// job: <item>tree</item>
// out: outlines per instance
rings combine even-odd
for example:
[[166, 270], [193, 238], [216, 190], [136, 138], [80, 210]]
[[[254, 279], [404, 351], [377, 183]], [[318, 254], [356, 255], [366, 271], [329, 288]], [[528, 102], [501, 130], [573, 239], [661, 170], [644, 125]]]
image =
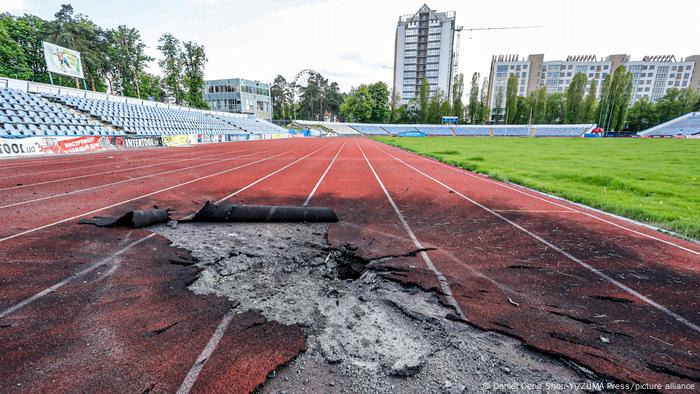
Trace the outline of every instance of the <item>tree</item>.
[[441, 90], [439, 91], [431, 97], [428, 105], [426, 119], [424, 122], [430, 124], [436, 124], [440, 123], [440, 109], [442, 102], [444, 99], [444, 95]]
[[636, 132], [645, 130], [658, 123], [655, 105], [646, 97], [642, 97], [640, 100], [636, 101], [630, 110], [627, 120], [629, 130], [636, 131]]
[[547, 95], [546, 88], [542, 87], [533, 91], [528, 95], [529, 107], [531, 108], [532, 114], [531, 122], [535, 124], [540, 124], [544, 123], [546, 118], [547, 112], [546, 113], [547, 105]]
[[507, 79], [505, 110], [506, 110], [505, 117], [505, 124], [511, 124], [515, 117], [517, 109], [518, 83], [518, 78], [514, 73]]
[[143, 98], [154, 101], [162, 101], [165, 93], [161, 85], [161, 80], [159, 76], [158, 76], [143, 72], [140, 76], [140, 80], [139, 84], [140, 88], [140, 93]]
[[372, 95], [367, 85], [361, 85], [357, 88], [353, 88], [340, 106], [340, 111], [344, 118], [349, 122], [355, 122], [368, 123], [372, 118], [373, 108], [375, 105]]
[[490, 113], [490, 104], [488, 101], [488, 89], [489, 83], [488, 78], [485, 78], [482, 84], [482, 87], [480, 95], [480, 111], [478, 124], [485, 124], [489, 119]]
[[586, 123], [591, 122], [595, 122], [596, 101], [597, 95], [597, 82], [594, 78], [591, 82], [590, 87], [588, 94], [585, 99], [583, 107], [583, 113], [582, 117], [581, 122]]
[[700, 94], [691, 88], [681, 89], [673, 88], [668, 90], [666, 94], [656, 103], [656, 113], [658, 116], [658, 122], [661, 123], [668, 121], [672, 119], [693, 111], [697, 109], [697, 104], [700, 99]]
[[420, 122], [427, 123], [428, 115], [428, 103], [430, 91], [429, 90], [429, 85], [427, 79], [428, 78], [424, 78], [419, 92], [419, 102], [418, 102], [420, 110]]
[[273, 107], [272, 118], [276, 120], [284, 120], [291, 119], [291, 92], [289, 84], [285, 78], [281, 75], [277, 75], [273, 82], [270, 89], [270, 93]]
[[159, 62], [163, 76], [163, 84], [167, 95], [174, 100], [175, 104], [180, 104], [184, 101], [185, 94], [181, 83], [182, 79], [183, 58], [181, 54], [181, 50], [180, 41], [170, 34], [166, 33], [160, 37], [157, 49], [161, 52], [163, 57]]
[[325, 102], [325, 107], [331, 116], [331, 121], [335, 121], [340, 114], [340, 108], [344, 100], [345, 96], [340, 90], [339, 86], [337, 82], [331, 82], [327, 87], [324, 92]]
[[205, 84], [204, 79], [204, 66], [208, 60], [205, 53], [204, 47], [191, 41], [183, 42], [183, 49], [181, 53], [182, 57], [182, 63], [184, 67], [183, 72], [183, 78], [184, 96], [186, 104], [195, 108], [208, 109], [208, 105], [204, 99], [203, 94]]
[[546, 106], [546, 111], [544, 123], [549, 123], [553, 124], [562, 123], [564, 118], [565, 104], [565, 99], [563, 94], [557, 92], [552, 94], [547, 97]]
[[[48, 23], [46, 31], [46, 40], [59, 45], [81, 52], [81, 61], [85, 78], [92, 90], [105, 90], [100, 73], [100, 66], [104, 61], [105, 52], [102, 46], [104, 31], [97, 26], [86, 16], [82, 14], [75, 14], [72, 5], [63, 4], [58, 12], [54, 14], [55, 20]], [[72, 81], [76, 88], [79, 88], [78, 80], [72, 77], [56, 76], [54, 82], [70, 86]]]
[[512, 124], [528, 124], [531, 120], [532, 109], [530, 101], [526, 97], [518, 96], [516, 98], [516, 108], [515, 113], [513, 117]]
[[373, 101], [372, 115], [370, 121], [374, 123], [384, 123], [388, 120], [390, 115], [389, 100], [389, 91], [386, 83], [379, 81], [368, 86], [368, 89], [372, 97]]
[[10, 34], [10, 31], [16, 22], [11, 16], [4, 14], [0, 19], [0, 75], [18, 79], [30, 79], [32, 76], [32, 72], [21, 46], [16, 42]]
[[[401, 108], [403, 107], [401, 104], [401, 98], [397, 91], [392, 91], [391, 93], [390, 108], [390, 112], [389, 123], [398, 123], [402, 122], [402, 115]], [[405, 114], [405, 107], [404, 112]]]
[[478, 124], [483, 122], [482, 115], [482, 102], [480, 101], [479, 90], [479, 84], [480, 74], [476, 71], [472, 76], [471, 83], [468, 106], [467, 109], [467, 119], [470, 124]]
[[494, 115], [493, 120], [497, 123], [505, 123], [505, 109], [504, 105], [505, 93], [502, 85], [498, 85], [494, 106]]
[[619, 66], [612, 74], [608, 74], [604, 80], [601, 94], [601, 98], [597, 113], [598, 123], [603, 128], [614, 131], [621, 130], [624, 126], [629, 108], [629, 103], [631, 99], [632, 83], [632, 74], [628, 72], [624, 66]]
[[[452, 90], [453, 94], [452, 107], [452, 115], [457, 116], [459, 120], [464, 120], [464, 106], [462, 98], [464, 93], [464, 76], [461, 72], [455, 76]], [[478, 80], [477, 82], [477, 91], [478, 89]]]
[[583, 73], [577, 73], [573, 78], [566, 92], [566, 101], [564, 122], [570, 124], [579, 124], [583, 118], [585, 110], [584, 107], [584, 101], [585, 89], [587, 81], [587, 76]]

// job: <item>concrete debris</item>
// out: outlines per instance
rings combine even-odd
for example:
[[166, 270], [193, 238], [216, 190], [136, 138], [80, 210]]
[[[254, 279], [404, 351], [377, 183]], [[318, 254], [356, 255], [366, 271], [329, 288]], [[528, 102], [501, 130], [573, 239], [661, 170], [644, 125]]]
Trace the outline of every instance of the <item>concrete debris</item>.
[[[452, 311], [441, 304], [436, 294], [402, 286], [385, 278], [375, 261], [363, 261], [355, 256], [352, 249], [336, 250], [329, 246], [326, 239], [328, 224], [320, 223], [287, 224], [279, 223], [181, 223], [176, 228], [160, 225], [152, 229], [173, 241], [174, 246], [189, 249], [202, 270], [190, 289], [198, 294], [217, 294], [240, 302], [239, 311], [256, 310], [270, 320], [301, 326], [307, 337], [307, 351], [282, 368], [261, 387], [259, 392], [373, 392], [386, 393], [441, 392], [455, 393], [482, 391], [484, 383], [512, 384], [549, 382], [561, 384], [587, 381], [563, 363], [527, 349], [516, 340], [491, 332], [485, 332], [448, 318]], [[393, 257], [380, 259], [384, 264]]]

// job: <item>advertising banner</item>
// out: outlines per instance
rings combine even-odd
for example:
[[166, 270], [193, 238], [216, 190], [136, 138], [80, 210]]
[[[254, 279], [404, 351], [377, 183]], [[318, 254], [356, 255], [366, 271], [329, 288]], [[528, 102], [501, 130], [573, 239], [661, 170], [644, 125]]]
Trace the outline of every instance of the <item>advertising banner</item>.
[[80, 54], [79, 52], [53, 44], [47, 42], [43, 42], [43, 48], [47, 69], [50, 73], [55, 73], [83, 79], [84, 77]]
[[126, 137], [119, 136], [115, 137], [111, 137], [111, 141], [117, 148], [122, 149], [147, 148], [152, 147], [158, 147], [162, 145], [161, 138], [159, 137]]
[[212, 134], [198, 134], [197, 137], [197, 143], [216, 143], [225, 142], [225, 138], [224, 135], [220, 134], [210, 135]]
[[163, 147], [164, 146], [170, 147], [179, 146], [185, 146], [190, 144], [190, 137], [186, 134], [181, 134], [179, 135], [165, 135], [161, 137]]
[[6, 139], [0, 138], [0, 157], [7, 156], [18, 156], [48, 154], [62, 154], [88, 152], [117, 149], [117, 146], [112, 142], [111, 137], [103, 136], [85, 136], [81, 137], [34, 137], [11, 139]]

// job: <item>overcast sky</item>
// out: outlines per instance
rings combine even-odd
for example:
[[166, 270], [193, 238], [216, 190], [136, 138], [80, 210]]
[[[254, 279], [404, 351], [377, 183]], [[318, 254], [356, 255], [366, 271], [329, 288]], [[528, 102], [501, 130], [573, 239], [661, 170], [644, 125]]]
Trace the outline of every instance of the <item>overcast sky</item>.
[[[344, 90], [359, 84], [383, 80], [391, 86], [395, 29], [399, 16], [416, 12], [423, 3], [403, 0], [125, 0], [119, 1], [77, 0], [71, 2], [77, 12], [86, 14], [101, 27], [115, 27], [122, 24], [139, 28], [152, 56], [157, 57], [157, 38], [167, 31], [182, 40], [191, 40], [204, 45], [209, 60], [205, 72], [207, 79], [238, 77], [271, 82], [278, 73], [291, 80], [299, 70], [310, 68], [339, 83]], [[476, 27], [526, 25], [547, 25], [543, 29], [462, 33], [459, 70], [469, 77], [476, 71], [488, 74], [491, 56], [495, 54], [516, 54], [545, 53], [545, 60], [563, 59], [570, 54], [591, 54], [602, 56], [614, 53], [628, 53], [636, 60], [644, 55], [673, 54], [678, 58], [700, 53], [700, 0], [508, 0], [488, 1], [466, 0], [434, 0], [427, 3], [433, 10], [456, 10], [457, 26]], [[16, 14], [29, 13], [51, 20], [63, 1], [36, 0], [0, 0], [0, 10]], [[153, 64], [151, 71], [158, 73], [157, 65]]]

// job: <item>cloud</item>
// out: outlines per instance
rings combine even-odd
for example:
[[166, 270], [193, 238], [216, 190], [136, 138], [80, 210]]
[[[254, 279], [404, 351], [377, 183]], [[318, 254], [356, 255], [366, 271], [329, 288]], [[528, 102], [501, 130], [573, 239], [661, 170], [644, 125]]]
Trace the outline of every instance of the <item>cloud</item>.
[[24, 11], [28, 9], [29, 5], [27, 0], [3, 0], [0, 4], [0, 12], [11, 12]]

